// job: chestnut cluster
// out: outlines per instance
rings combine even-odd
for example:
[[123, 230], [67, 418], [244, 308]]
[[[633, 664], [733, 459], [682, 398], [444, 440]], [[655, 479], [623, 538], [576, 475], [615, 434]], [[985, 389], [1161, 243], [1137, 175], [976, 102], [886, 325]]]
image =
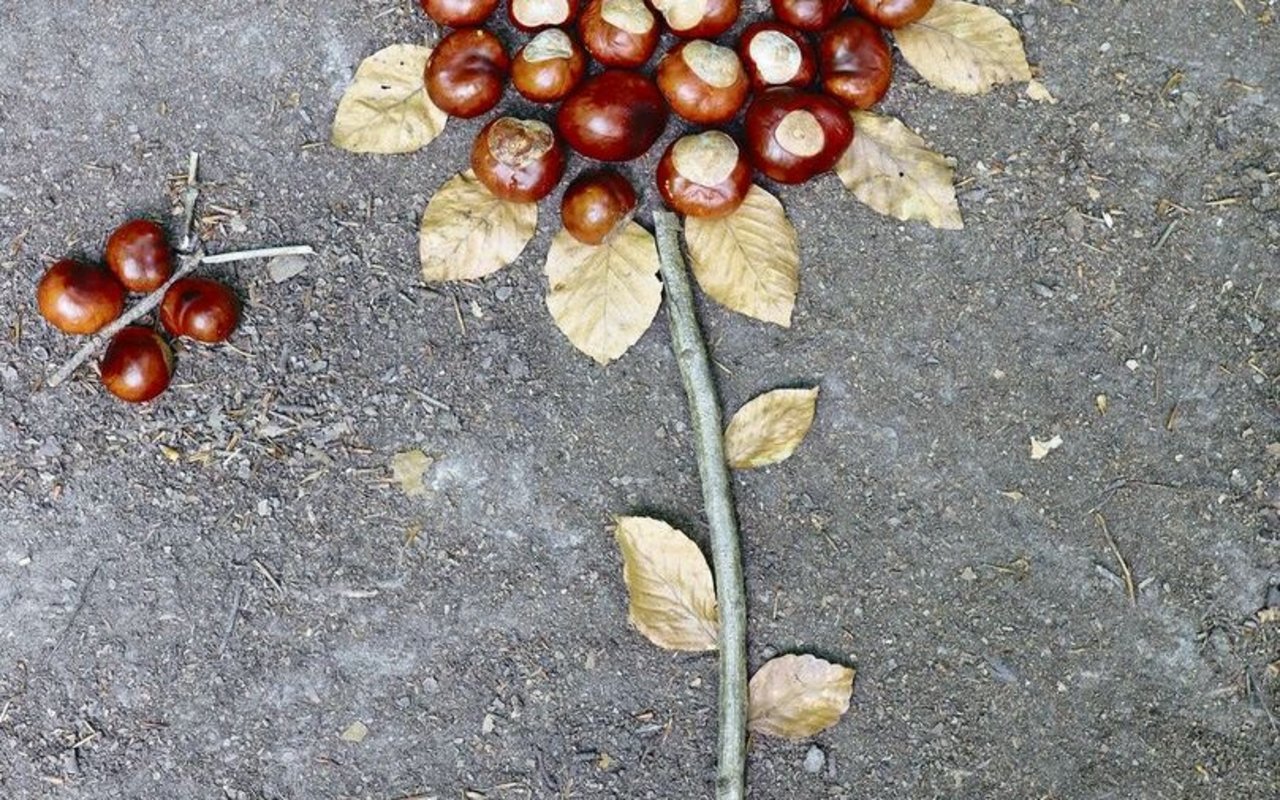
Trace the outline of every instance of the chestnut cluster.
[[[671, 113], [693, 125], [710, 129], [678, 138], [662, 155], [657, 170], [657, 190], [670, 207], [689, 216], [727, 216], [742, 203], [756, 171], [780, 183], [799, 183], [833, 168], [855, 136], [850, 109], [868, 109], [884, 97], [892, 75], [892, 54], [882, 30], [913, 23], [929, 11], [935, 0], [771, 0], [775, 18], [747, 25], [733, 48], [714, 42], [737, 22], [742, 0], [508, 0], [507, 16], [516, 29], [533, 34], [511, 57], [500, 38], [483, 26], [496, 11], [499, 0], [419, 0], [424, 10], [436, 23], [454, 28], [435, 48], [423, 74], [426, 91], [438, 108], [467, 119], [489, 113], [500, 101], [508, 81], [522, 97], [537, 104], [561, 104], [549, 121], [501, 116], [485, 125], [474, 144], [470, 163], [478, 179], [499, 198], [534, 203], [553, 191], [565, 172], [565, 145], [592, 160], [621, 163], [643, 156], [664, 133]], [[566, 191], [561, 211], [566, 230], [586, 244], [599, 244], [635, 211], [636, 191], [618, 172], [606, 170], [586, 172]], [[641, 70], [654, 59], [664, 29], [681, 40], [658, 58], [652, 76]], [[739, 138], [717, 129], [735, 124], [744, 107]], [[592, 75], [591, 61], [603, 68]]]
[[[37, 304], [42, 317], [59, 330], [76, 336], [96, 333], [120, 317], [124, 310], [127, 293], [151, 293], [163, 287], [173, 274], [174, 258], [163, 229], [152, 221], [138, 219], [121, 224], [108, 238], [102, 266], [69, 259], [57, 261], [44, 273], [37, 285]], [[131, 326], [122, 328], [110, 341], [100, 364], [101, 382], [112, 394], [128, 402], [146, 402], [160, 395], [169, 386], [174, 368], [174, 354], [168, 342], [151, 327]], [[160, 304], [159, 321], [169, 335], [209, 343], [226, 341], [239, 322], [240, 304], [234, 292], [222, 283], [203, 277], [182, 277], [167, 289]]]

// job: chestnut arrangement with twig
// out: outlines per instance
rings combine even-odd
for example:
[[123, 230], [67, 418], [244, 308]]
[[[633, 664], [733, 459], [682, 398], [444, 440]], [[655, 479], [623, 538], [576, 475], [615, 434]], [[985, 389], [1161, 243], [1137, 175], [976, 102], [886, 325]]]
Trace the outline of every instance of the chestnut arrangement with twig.
[[[497, 198], [522, 202], [536, 201], [553, 191], [565, 172], [566, 147], [597, 162], [627, 162], [645, 155], [663, 134], [672, 114], [696, 128], [666, 149], [656, 171], [657, 192], [671, 209], [690, 217], [723, 217], [741, 205], [756, 172], [783, 184], [801, 183], [833, 168], [856, 134], [849, 111], [870, 109], [886, 94], [892, 75], [892, 54], [882, 29], [908, 25], [928, 13], [934, 0], [771, 0], [775, 19], [753, 22], [730, 47], [714, 42], [739, 20], [740, 0], [509, 0], [507, 14], [515, 28], [533, 35], [511, 56], [495, 34], [482, 26], [498, 10], [495, 0], [421, 0], [422, 9], [438, 24], [454, 28], [433, 50], [423, 73], [427, 94], [441, 110], [458, 117], [476, 117], [497, 107], [508, 79], [524, 99], [541, 104], [561, 103], [551, 122], [502, 116], [486, 125], [476, 140], [470, 163], [477, 177]], [[561, 208], [565, 227], [578, 241], [598, 245], [634, 213], [637, 192], [619, 173], [588, 173], [568, 190]], [[656, 55], [664, 28], [681, 40], [657, 58], [652, 73], [643, 71]], [[741, 118], [740, 137], [722, 129]]]
[[[102, 330], [124, 314], [127, 293], [144, 294], [158, 290], [173, 278], [175, 258], [163, 228], [150, 220], [136, 219], [119, 226], [107, 240], [103, 266], [71, 260], [59, 260], [44, 273], [37, 285], [37, 305], [42, 316], [59, 331], [74, 335], [90, 335]], [[169, 342], [151, 327], [130, 324], [113, 335], [100, 363], [100, 379], [109, 392], [124, 401], [138, 403], [154, 399], [168, 388], [173, 374], [175, 358]], [[159, 315], [160, 324], [171, 337], [182, 337], [205, 343], [226, 342], [240, 320], [240, 301], [229, 287], [212, 279], [188, 276], [175, 280], [164, 293]]]

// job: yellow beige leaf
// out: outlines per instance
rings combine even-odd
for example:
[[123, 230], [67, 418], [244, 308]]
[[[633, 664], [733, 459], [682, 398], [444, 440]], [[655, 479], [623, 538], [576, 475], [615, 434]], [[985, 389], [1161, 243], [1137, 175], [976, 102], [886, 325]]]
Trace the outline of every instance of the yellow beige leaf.
[[1037, 80], [1032, 80], [1027, 84], [1026, 93], [1029, 98], [1037, 102], [1046, 102], [1052, 105], [1056, 105], [1058, 101], [1044, 84]]
[[749, 401], [734, 415], [725, 432], [726, 457], [730, 466], [735, 469], [755, 468], [780, 462], [791, 456], [809, 431], [815, 415], [818, 388], [806, 389], [781, 389], [768, 392]]
[[537, 204], [505, 201], [495, 196], [468, 170], [447, 181], [429, 201], [421, 222], [419, 246], [424, 278], [428, 282], [460, 281], [481, 278], [513, 262], [532, 238], [537, 222]]
[[755, 733], [789, 739], [801, 739], [810, 737], [836, 724], [849, 707], [855, 673], [852, 668], [830, 663], [810, 655], [785, 655], [765, 663], [749, 682], [748, 729]]
[[797, 235], [781, 204], [773, 195], [757, 186], [752, 186], [742, 205], [730, 215], [715, 219], [691, 217], [686, 220], [685, 233], [693, 272], [700, 286], [711, 298], [730, 309], [754, 318], [788, 327], [798, 287], [799, 253]]
[[547, 305], [556, 324], [574, 346], [603, 365], [620, 357], [645, 333], [659, 310], [663, 288], [657, 277], [659, 266], [654, 236], [636, 222], [630, 222], [606, 243], [596, 246], [581, 243], [563, 229], [553, 239], [547, 256], [546, 271], [549, 283]]
[[335, 146], [352, 152], [389, 154], [414, 152], [434, 140], [445, 126], [447, 114], [432, 103], [424, 89], [423, 74], [432, 49], [418, 45], [396, 44], [388, 47], [365, 59], [360, 65], [351, 84], [340, 100], [331, 132], [331, 141]]
[[877, 212], [902, 220], [922, 220], [937, 228], [956, 230], [964, 228], [953, 185], [953, 170], [941, 155], [927, 148], [922, 138], [896, 118], [855, 110], [852, 114], [857, 132], [853, 142], [836, 166], [837, 175], [859, 200]]
[[988, 92], [995, 85], [1032, 79], [1019, 33], [1007, 19], [994, 9], [958, 0], [937, 0], [930, 12], [916, 22], [894, 31], [895, 40], [906, 61], [932, 86], [962, 94], [979, 94]]
[[615, 536], [624, 559], [624, 579], [630, 598], [629, 622], [653, 643], [665, 649], [684, 651], [701, 651], [718, 649], [718, 617], [713, 578], [705, 557], [693, 541], [681, 532], [661, 521], [642, 517], [621, 517], [616, 520]]

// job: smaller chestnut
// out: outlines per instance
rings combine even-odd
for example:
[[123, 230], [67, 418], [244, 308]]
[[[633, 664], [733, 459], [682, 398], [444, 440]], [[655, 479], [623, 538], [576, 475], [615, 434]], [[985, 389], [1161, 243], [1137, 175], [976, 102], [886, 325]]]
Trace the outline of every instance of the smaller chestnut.
[[872, 107], [884, 96], [890, 85], [892, 74], [892, 53], [880, 28], [860, 17], [849, 17], [841, 20], [821, 35], [819, 42], [819, 56], [823, 88], [850, 108], [864, 110]]
[[760, 93], [748, 108], [745, 117], [746, 143], [749, 157], [760, 172], [781, 183], [800, 183], [818, 174], [832, 169], [853, 140], [854, 128], [851, 115], [838, 101], [824, 95], [783, 87], [776, 87]]
[[170, 384], [174, 363], [173, 353], [168, 344], [151, 328], [131, 325], [121, 330], [113, 337], [106, 350], [100, 365], [101, 380], [106, 389], [117, 397], [131, 403], [146, 402], [160, 395]]
[[522, 96], [535, 102], [548, 103], [562, 99], [570, 93], [582, 79], [586, 69], [586, 57], [580, 46], [576, 44], [568, 34], [556, 27], [540, 32], [520, 49], [513, 60], [511, 73], [513, 85]]
[[514, 202], [536, 202], [551, 192], [562, 177], [565, 163], [563, 150], [550, 126], [540, 121], [502, 117], [492, 121], [482, 129], [473, 146], [470, 164], [478, 179], [497, 197]]
[[934, 0], [850, 0], [854, 10], [879, 26], [889, 28], [899, 28], [915, 22], [925, 16], [934, 5]]
[[677, 140], [664, 152], [657, 169], [658, 188], [665, 202], [673, 209], [690, 217], [723, 217], [735, 211], [743, 202], [751, 186], [751, 169], [735, 141], [725, 133], [718, 131], [707, 131], [702, 133], [685, 136]]
[[736, 53], [732, 50], [701, 39], [680, 43], [670, 50], [658, 64], [656, 79], [659, 88], [673, 111], [687, 121], [702, 125], [715, 125], [727, 122], [735, 116], [747, 97], [749, 82]]
[[578, 13], [579, 0], [510, 0], [508, 8], [508, 17], [514, 26], [526, 32], [531, 32], [550, 27], [562, 26], [573, 19]]
[[240, 316], [240, 305], [237, 297], [229, 287], [213, 279], [202, 277], [186, 277], [175, 282], [165, 294], [160, 307], [159, 317], [163, 326], [171, 335], [185, 337], [207, 343], [217, 343], [227, 340], [238, 324]]
[[812, 32], [824, 30], [835, 20], [846, 5], [846, 0], [771, 0], [775, 16], [783, 22], [801, 30]]
[[125, 223], [112, 232], [107, 241], [104, 259], [107, 266], [128, 291], [140, 293], [151, 292], [161, 287], [172, 275], [173, 257], [163, 228], [151, 220], [137, 219]]
[[673, 34], [682, 38], [715, 38], [731, 28], [738, 18], [740, 11], [740, 0], [652, 0], [651, 4], [662, 16]]
[[641, 73], [621, 70], [608, 70], [584, 81], [562, 104], [557, 114], [556, 125], [560, 134], [573, 149], [587, 157], [603, 161], [628, 161], [645, 154], [663, 133], [670, 114], [661, 93], [651, 80]]
[[579, 18], [579, 28], [583, 45], [594, 58], [606, 67], [634, 68], [643, 65], [653, 53], [658, 43], [660, 31], [653, 14], [642, 0], [590, 0]]
[[432, 20], [441, 25], [456, 28], [477, 26], [489, 18], [498, 5], [498, 0], [420, 0], [421, 7]]
[[561, 216], [564, 227], [578, 241], [590, 245], [599, 245], [631, 218], [637, 206], [637, 195], [629, 181], [617, 172], [604, 170], [585, 174], [577, 178], [564, 193], [561, 206]]
[[453, 31], [438, 44], [432, 53], [425, 69], [424, 81], [429, 97], [436, 106], [452, 116], [467, 118], [478, 116], [492, 109], [501, 98], [504, 84], [510, 68], [510, 60], [497, 36], [482, 28], [465, 28]]
[[812, 45], [804, 33], [791, 26], [774, 21], [761, 21], [749, 25], [743, 32], [739, 40], [739, 55], [753, 87], [758, 90], [774, 86], [806, 87], [812, 83], [817, 73], [817, 63]]
[[124, 308], [125, 290], [112, 273], [100, 267], [71, 260], [63, 260], [55, 263], [44, 273], [37, 285], [37, 304], [42, 317], [64, 333], [80, 335], [94, 333], [119, 317]]

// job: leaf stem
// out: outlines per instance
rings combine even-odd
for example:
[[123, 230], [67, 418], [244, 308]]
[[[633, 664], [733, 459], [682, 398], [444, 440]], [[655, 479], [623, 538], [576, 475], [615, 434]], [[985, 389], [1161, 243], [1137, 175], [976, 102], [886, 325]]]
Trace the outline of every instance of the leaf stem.
[[688, 399], [705, 508], [709, 526], [720, 623], [719, 642], [719, 740], [716, 800], [743, 800], [745, 793], [747, 690], [746, 635], [746, 597], [741, 558], [741, 549], [731, 482], [724, 451], [722, 416], [712, 368], [696, 311], [693, 294], [679, 240], [680, 224], [674, 213], [654, 211], [654, 219], [661, 274], [665, 285], [672, 343]]

